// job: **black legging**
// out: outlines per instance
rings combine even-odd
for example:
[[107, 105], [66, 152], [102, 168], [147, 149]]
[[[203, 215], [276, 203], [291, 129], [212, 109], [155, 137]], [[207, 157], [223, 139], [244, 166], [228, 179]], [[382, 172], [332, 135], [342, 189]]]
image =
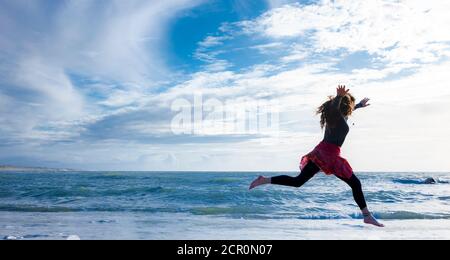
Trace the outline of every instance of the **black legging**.
[[[277, 176], [271, 178], [271, 183], [277, 185], [289, 186], [298, 188], [302, 186], [319, 172], [321, 171], [318, 166], [311, 162], [309, 162], [302, 171], [297, 177], [285, 176]], [[363, 192], [360, 180], [353, 174], [351, 178], [347, 179], [337, 176], [340, 179], [349, 185], [352, 189], [354, 198], [361, 210], [366, 208], [367, 206]]]

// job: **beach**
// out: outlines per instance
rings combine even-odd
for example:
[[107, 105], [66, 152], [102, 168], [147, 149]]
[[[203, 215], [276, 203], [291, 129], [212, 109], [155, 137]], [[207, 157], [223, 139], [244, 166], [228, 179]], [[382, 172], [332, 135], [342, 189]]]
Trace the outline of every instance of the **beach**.
[[210, 218], [206, 217], [190, 217], [183, 214], [157, 217], [140, 214], [127, 215], [123, 214], [74, 214], [50, 214], [46, 213], [30, 214], [7, 213], [0, 216], [0, 220], [2, 227], [2, 239], [48, 240], [64, 240], [70, 237], [77, 237], [84, 240], [110, 239], [115, 240], [233, 240], [363, 240], [421, 240], [450, 239], [450, 220], [387, 220], [383, 222], [387, 227], [381, 229], [364, 225], [361, 221], [351, 219], [347, 220], [259, 220], [229, 219], [221, 217]]

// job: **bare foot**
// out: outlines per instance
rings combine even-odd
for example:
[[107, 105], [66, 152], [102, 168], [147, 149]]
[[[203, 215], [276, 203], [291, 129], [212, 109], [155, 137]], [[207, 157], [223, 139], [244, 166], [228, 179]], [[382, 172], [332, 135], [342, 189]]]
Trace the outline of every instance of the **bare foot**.
[[270, 180], [269, 179], [262, 176], [259, 176], [257, 179], [252, 182], [249, 188], [249, 190], [251, 190], [259, 186], [270, 183]]
[[385, 227], [384, 225], [380, 223], [370, 214], [370, 215], [364, 217], [364, 223], [367, 224], [374, 225], [378, 227]]

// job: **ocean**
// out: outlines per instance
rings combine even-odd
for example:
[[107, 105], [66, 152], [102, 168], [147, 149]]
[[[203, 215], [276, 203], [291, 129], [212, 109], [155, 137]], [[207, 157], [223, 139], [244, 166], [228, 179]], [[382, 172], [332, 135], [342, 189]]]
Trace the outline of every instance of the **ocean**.
[[[319, 174], [303, 187], [299, 189], [277, 186], [265, 186], [249, 192], [248, 187], [251, 181], [259, 175], [272, 176], [281, 174], [296, 175], [296, 173], [200, 172], [5, 172], [0, 174], [0, 239], [136, 239], [157, 240], [174, 239], [178, 240], [211, 239], [215, 240], [228, 239], [238, 240], [253, 239], [438, 239], [450, 239], [450, 174], [440, 173], [359, 173], [369, 207], [386, 228], [377, 228], [363, 224], [361, 215], [353, 199], [350, 188], [336, 177]], [[430, 176], [439, 182], [431, 185], [422, 182]]]

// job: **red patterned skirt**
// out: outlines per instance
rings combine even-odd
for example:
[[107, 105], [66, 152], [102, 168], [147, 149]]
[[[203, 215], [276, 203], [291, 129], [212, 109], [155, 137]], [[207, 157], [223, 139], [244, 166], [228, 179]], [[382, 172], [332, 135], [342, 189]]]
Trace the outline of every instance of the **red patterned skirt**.
[[340, 156], [341, 150], [339, 146], [323, 141], [311, 152], [301, 158], [300, 169], [303, 170], [306, 165], [310, 162], [312, 162], [318, 166], [325, 174], [330, 175], [334, 174], [335, 175], [346, 179], [350, 179], [353, 174], [353, 170], [348, 161]]

